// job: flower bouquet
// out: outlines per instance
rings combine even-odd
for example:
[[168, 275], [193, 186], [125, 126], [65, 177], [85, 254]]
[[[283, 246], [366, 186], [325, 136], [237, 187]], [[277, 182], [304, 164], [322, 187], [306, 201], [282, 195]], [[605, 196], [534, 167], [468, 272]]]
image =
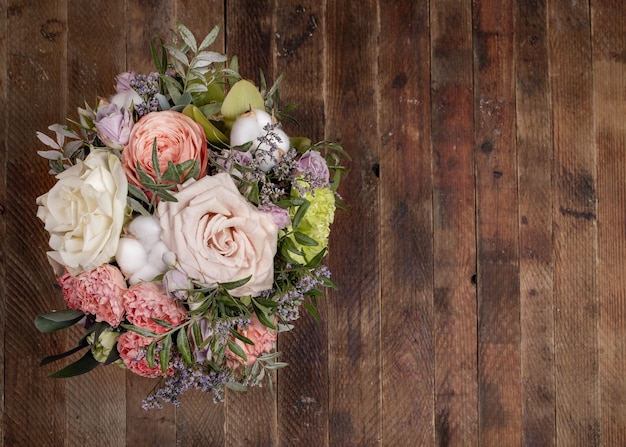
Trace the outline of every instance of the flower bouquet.
[[85, 330], [75, 349], [43, 359], [42, 366], [84, 350], [83, 356], [49, 376], [68, 377], [84, 373], [102, 364], [113, 364], [145, 377], [162, 378], [144, 402], [144, 408], [162, 407], [162, 402], [179, 403], [179, 396], [191, 387], [212, 393], [215, 402], [223, 399], [225, 387], [239, 391], [272, 379], [268, 372], [285, 366], [276, 350], [277, 333], [292, 329], [302, 306], [317, 318], [316, 301], [326, 287], [333, 287], [328, 269], [323, 264], [335, 210], [342, 205], [336, 191], [345, 169], [340, 162], [347, 155], [339, 145], [326, 141], [313, 144], [306, 137], [290, 138], [281, 127], [293, 106], [281, 104], [279, 92], [280, 78], [268, 89], [261, 72], [260, 88], [239, 76], [237, 59], [209, 50], [219, 31], [216, 26], [200, 44], [187, 27], [179, 23], [168, 44], [160, 39], [150, 46], [156, 70], [148, 75], [128, 72], [117, 75], [116, 93], [92, 106], [78, 108], [78, 120], [49, 126], [54, 135], [36, 134], [49, 149], [38, 153], [48, 160], [56, 181], [51, 189], [37, 199], [38, 213], [49, 236], [49, 257], [68, 308], [37, 316], [34, 323], [41, 332], [53, 332], [79, 323]]

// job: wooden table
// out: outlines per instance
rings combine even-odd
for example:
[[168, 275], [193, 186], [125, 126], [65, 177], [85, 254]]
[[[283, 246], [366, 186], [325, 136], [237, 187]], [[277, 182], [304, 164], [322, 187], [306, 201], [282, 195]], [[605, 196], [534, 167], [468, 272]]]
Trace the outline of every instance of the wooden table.
[[[0, 109], [0, 284], [0, 379], [3, 446], [331, 446], [626, 446], [626, 3], [622, 0], [457, 0], [228, 1], [154, 0], [42, 1], [0, 0], [0, 95], [3, 99]], [[278, 339], [289, 368], [278, 373], [276, 394], [263, 387], [245, 395], [229, 393], [225, 403], [216, 405], [199, 392], [184, 396], [182, 407], [144, 413], [140, 402], [154, 384], [111, 366], [65, 382], [44, 378], [52, 370], [36, 366], [42, 357], [69, 347], [79, 333], [40, 335], [32, 324], [34, 315], [64, 306], [45, 256], [47, 239], [35, 214], [35, 198], [52, 186], [34, 131], [76, 115], [76, 108], [113, 92], [114, 75], [128, 69], [146, 73], [152, 67], [147, 42], [157, 33], [165, 35], [178, 19], [202, 37], [218, 22], [224, 28], [214, 49], [238, 56], [242, 74], [257, 81], [260, 68], [270, 81], [284, 73], [283, 99], [301, 104], [295, 113], [302, 126], [290, 131], [339, 141], [351, 154], [350, 173], [340, 192], [351, 209], [336, 216], [328, 262], [339, 288], [322, 301], [322, 323], [303, 317], [293, 332]]]

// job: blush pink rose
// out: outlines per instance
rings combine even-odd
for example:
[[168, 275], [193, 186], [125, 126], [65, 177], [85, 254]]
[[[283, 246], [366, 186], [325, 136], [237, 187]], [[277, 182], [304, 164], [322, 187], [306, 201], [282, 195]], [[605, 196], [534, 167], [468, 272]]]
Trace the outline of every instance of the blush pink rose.
[[118, 326], [124, 317], [123, 295], [126, 289], [126, 283], [120, 270], [109, 264], [104, 264], [92, 270], [82, 272], [74, 277], [66, 271], [58, 280], [69, 307], [95, 316], [96, 321], [100, 322], [104, 321], [114, 326]]
[[229, 292], [234, 296], [257, 295], [273, 286], [274, 258], [276, 253], [278, 228], [269, 216], [251, 204], [240, 194], [231, 177], [226, 172], [212, 176], [207, 176], [197, 181], [192, 180], [185, 183], [178, 192], [173, 194], [177, 198], [176, 202], [162, 201], [158, 208], [162, 230], [161, 239], [169, 249], [175, 254], [178, 268], [183, 271], [191, 278], [209, 285], [239, 280], [252, 276], [248, 283]]
[[227, 349], [226, 354], [229, 359], [240, 363], [246, 366], [252, 365], [256, 362], [257, 358], [264, 354], [269, 353], [274, 349], [275, 343], [277, 338], [276, 331], [264, 326], [258, 319], [256, 315], [253, 315], [250, 323], [247, 329], [239, 329], [238, 332], [252, 341], [254, 345], [247, 344], [234, 337], [230, 338], [234, 342], [245, 352], [247, 359], [245, 360]]
[[207, 171], [208, 152], [206, 138], [203, 128], [190, 118], [183, 114], [175, 111], [150, 112], [143, 117], [133, 126], [128, 142], [122, 153], [122, 164], [130, 183], [143, 189], [137, 170], [137, 165], [152, 178], [156, 178], [156, 173], [152, 161], [153, 146], [156, 137], [160, 173], [165, 172], [170, 161], [177, 164], [190, 160], [196, 160], [199, 164], [199, 173], [198, 178], [203, 177]]
[[120, 357], [128, 369], [134, 373], [144, 377], [152, 378], [165, 376], [173, 374], [175, 370], [169, 366], [164, 374], [158, 363], [158, 355], [155, 359], [154, 366], [150, 368], [146, 359], [145, 354], [146, 349], [153, 339], [141, 336], [134, 332], [129, 331], [120, 335], [117, 340], [117, 347]]
[[160, 334], [166, 332], [168, 329], [152, 320], [154, 318], [166, 321], [174, 325], [180, 325], [185, 321], [187, 316], [183, 306], [169, 298], [166, 291], [160, 282], [141, 282], [130, 287], [124, 294], [123, 299], [128, 321], [134, 325], [154, 332]]

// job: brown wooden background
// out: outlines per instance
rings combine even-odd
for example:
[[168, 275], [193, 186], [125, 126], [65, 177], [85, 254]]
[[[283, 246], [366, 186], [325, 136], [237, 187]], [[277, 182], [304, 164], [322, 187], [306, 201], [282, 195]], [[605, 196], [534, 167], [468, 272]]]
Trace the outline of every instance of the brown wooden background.
[[[1, 446], [431, 446], [622, 446], [626, 444], [626, 8], [624, 0], [249, 0], [0, 0], [0, 285], [0, 334]], [[34, 315], [63, 305], [44, 255], [47, 240], [35, 215], [35, 199], [53, 184], [44, 161], [37, 157], [35, 132], [75, 114], [76, 107], [113, 92], [114, 75], [129, 68], [144, 73], [151, 67], [147, 41], [158, 32], [163, 34], [180, 19], [202, 37], [217, 23], [224, 25], [217, 48], [239, 56], [243, 74], [256, 80], [260, 68], [271, 81], [284, 72], [283, 97], [301, 104], [296, 114], [303, 126], [291, 132], [340, 141], [351, 154], [350, 175], [341, 190], [352, 211], [337, 215], [329, 261], [339, 288], [324, 300], [321, 325], [306, 317], [278, 343], [291, 367], [279, 373], [275, 396], [265, 387], [244, 395], [230, 393], [225, 404], [214, 405], [206, 394], [188, 394], [178, 409], [144, 412], [139, 404], [154, 383], [109, 366], [77, 379], [58, 381], [43, 378], [51, 369], [37, 367], [38, 360], [73, 343], [78, 333], [43, 336], [32, 327]]]

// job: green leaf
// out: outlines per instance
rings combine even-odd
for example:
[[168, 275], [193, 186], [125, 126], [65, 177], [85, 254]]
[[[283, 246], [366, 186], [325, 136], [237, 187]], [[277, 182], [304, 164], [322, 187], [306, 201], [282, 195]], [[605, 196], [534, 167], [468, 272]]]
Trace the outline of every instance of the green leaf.
[[192, 365], [193, 363], [192, 354], [187, 334], [183, 327], [178, 332], [176, 342], [177, 347], [182, 356], [183, 360], [186, 365]]
[[211, 31], [203, 40], [199, 47], [198, 48], [199, 52], [207, 48], [212, 44], [214, 43], [219, 33], [220, 27], [219, 25], [216, 25]]
[[307, 301], [303, 301], [302, 304], [305, 308], [313, 317], [319, 324], [320, 321], [320, 317], [316, 307]]
[[178, 31], [186, 45], [195, 53], [198, 51], [197, 44], [196, 40], [192, 32], [182, 23], [178, 22], [177, 25]]
[[45, 357], [45, 358], [40, 361], [39, 366], [41, 367], [71, 355], [79, 351], [88, 346], [88, 342], [86, 340], [82, 340], [77, 346], [63, 353]]
[[170, 321], [155, 318], [151, 318], [152, 320], [161, 326], [171, 329], [175, 328], [177, 327], [169, 322]]
[[275, 370], [289, 366], [288, 365], [288, 363], [284, 362], [276, 362], [272, 363], [265, 365], [265, 369], [270, 370]]
[[319, 245], [319, 243], [310, 237], [301, 232], [296, 231], [294, 234], [294, 237], [297, 242], [304, 246], [315, 246]]
[[315, 268], [320, 265], [321, 262], [326, 254], [328, 248], [324, 248], [318, 253], [310, 260], [306, 263], [306, 268]]
[[131, 324], [122, 323], [121, 325], [123, 328], [136, 333], [139, 335], [150, 338], [154, 338], [158, 336], [159, 335], [154, 332]]
[[298, 228], [301, 222], [310, 206], [311, 202], [305, 199], [305, 202], [301, 205], [298, 208], [292, 220], [292, 227], [294, 230]]
[[100, 364], [93, 356], [90, 349], [85, 354], [85, 355], [75, 362], [54, 373], [47, 376], [50, 378], [64, 378], [71, 377], [83, 374], [90, 371], [96, 367]]
[[157, 342], [156, 343], [156, 340], [150, 343], [146, 351], [146, 361], [149, 368], [154, 368], [155, 354], [155, 350]]
[[258, 297], [257, 297], [253, 299], [255, 300], [254, 301], [263, 306], [267, 308], [274, 309], [278, 307], [278, 303], [275, 301]]
[[249, 276], [243, 279], [235, 281], [230, 282], [220, 283], [220, 286], [227, 290], [232, 290], [242, 286], [249, 282], [253, 275], [249, 275]]
[[231, 340], [229, 338], [227, 341], [227, 345], [231, 352], [236, 355], [240, 357], [245, 361], [247, 361], [247, 357], [245, 353], [241, 347]]
[[244, 392], [248, 391], [248, 388], [238, 382], [226, 382], [225, 387], [233, 391], [240, 392]]
[[160, 169], [160, 165], [158, 149], [157, 138], [155, 137], [153, 141], [152, 152], [152, 162], [153, 166], [156, 176], [156, 181], [159, 182], [161, 175]]
[[240, 333], [234, 329], [231, 328], [230, 331], [231, 334], [236, 338], [240, 340], [244, 343], [251, 345], [252, 345], [256, 344], [251, 340]]
[[85, 315], [83, 312], [75, 310], [67, 309], [68, 310], [63, 310], [40, 315], [35, 318], [34, 323], [38, 330], [43, 333], [49, 333], [72, 326], [82, 319]]
[[105, 366], [110, 364], [120, 359], [120, 355], [118, 350], [117, 349], [117, 345], [118, 344], [114, 345], [106, 359], [104, 363]]
[[161, 343], [162, 347], [159, 353], [159, 358], [161, 371], [164, 373], [166, 372], [169, 365], [169, 361], [171, 352], [172, 344], [172, 340], [171, 333], [168, 333], [163, 339]]

